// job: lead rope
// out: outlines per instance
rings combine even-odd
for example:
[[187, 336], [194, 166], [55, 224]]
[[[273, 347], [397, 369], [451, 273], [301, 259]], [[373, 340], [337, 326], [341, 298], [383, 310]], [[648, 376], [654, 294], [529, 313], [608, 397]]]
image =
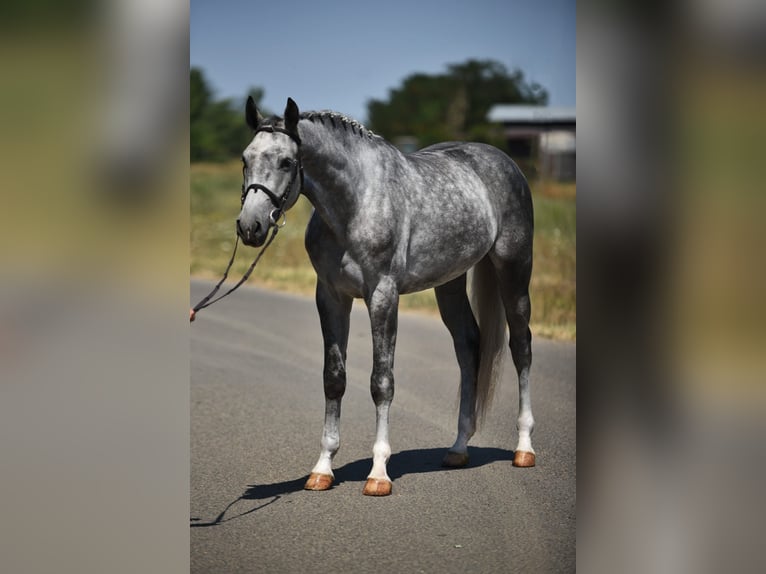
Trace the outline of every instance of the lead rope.
[[272, 232], [268, 240], [264, 245], [242, 278], [232, 287], [228, 291], [216, 298], [212, 299], [218, 291], [225, 280], [234, 261], [239, 241], [239, 235], [237, 237], [232, 255], [222, 278], [216, 285], [212, 291], [199, 302], [190, 310], [190, 322], [194, 321], [198, 311], [207, 307], [229, 295], [242, 285], [249, 277], [266, 249], [271, 243], [277, 235], [280, 226], [275, 224]]

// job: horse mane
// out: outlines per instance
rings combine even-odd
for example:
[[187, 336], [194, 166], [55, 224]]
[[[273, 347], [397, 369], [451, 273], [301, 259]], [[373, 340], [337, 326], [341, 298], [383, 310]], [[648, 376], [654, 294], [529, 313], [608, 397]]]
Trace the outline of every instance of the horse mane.
[[351, 130], [351, 132], [365, 138], [374, 139], [380, 139], [380, 136], [374, 133], [356, 120], [338, 112], [327, 110], [315, 111], [304, 112], [300, 114], [300, 119], [305, 119], [313, 123], [318, 122], [324, 125], [328, 122], [332, 128], [339, 129], [346, 131]]

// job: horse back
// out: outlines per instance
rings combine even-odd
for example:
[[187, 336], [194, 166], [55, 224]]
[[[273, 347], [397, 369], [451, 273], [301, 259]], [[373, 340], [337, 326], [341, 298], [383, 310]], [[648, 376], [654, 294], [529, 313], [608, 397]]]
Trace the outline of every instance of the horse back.
[[444, 142], [427, 147], [406, 157], [412, 166], [424, 176], [423, 192], [436, 196], [427, 200], [453, 210], [464, 208], [471, 214], [475, 203], [486, 202], [492, 209], [491, 219], [496, 223], [498, 229], [513, 226], [519, 232], [531, 235], [533, 228], [533, 210], [530, 190], [527, 181], [518, 165], [503, 151], [488, 144], [469, 142]]

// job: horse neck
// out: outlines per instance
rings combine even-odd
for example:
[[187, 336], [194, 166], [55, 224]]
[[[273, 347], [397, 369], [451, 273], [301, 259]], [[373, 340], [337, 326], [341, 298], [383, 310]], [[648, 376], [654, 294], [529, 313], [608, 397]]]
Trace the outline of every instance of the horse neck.
[[384, 162], [374, 156], [387, 153], [387, 146], [365, 129], [339, 116], [327, 116], [320, 120], [316, 115], [314, 120], [302, 119], [297, 127], [302, 141], [301, 154], [305, 173], [315, 185], [306, 189], [306, 195], [320, 215], [337, 232], [341, 232], [353, 217], [359, 204], [360, 195], [370, 188], [372, 178], [379, 178], [377, 171]]

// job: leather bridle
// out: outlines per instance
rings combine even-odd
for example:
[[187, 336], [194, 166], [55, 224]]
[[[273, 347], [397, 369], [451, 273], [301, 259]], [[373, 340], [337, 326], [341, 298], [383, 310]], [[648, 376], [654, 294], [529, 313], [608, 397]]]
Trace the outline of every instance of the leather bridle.
[[[256, 130], [255, 134], [262, 132], [275, 133], [282, 133], [290, 137], [298, 145], [298, 155], [292, 166], [292, 175], [289, 183], [285, 191], [281, 197], [276, 195], [272, 190], [263, 184], [253, 183], [246, 187], [243, 181], [241, 196], [241, 205], [243, 206], [248, 193], [252, 190], [256, 192], [261, 191], [268, 196], [274, 207], [269, 216], [270, 225], [281, 227], [285, 221], [285, 212], [284, 207], [293, 189], [297, 177], [300, 176], [300, 187], [298, 192], [298, 196], [304, 188], [304, 176], [300, 153], [301, 145], [301, 141], [298, 135], [283, 128], [268, 125], [263, 126]], [[280, 218], [283, 222], [280, 224]]]

